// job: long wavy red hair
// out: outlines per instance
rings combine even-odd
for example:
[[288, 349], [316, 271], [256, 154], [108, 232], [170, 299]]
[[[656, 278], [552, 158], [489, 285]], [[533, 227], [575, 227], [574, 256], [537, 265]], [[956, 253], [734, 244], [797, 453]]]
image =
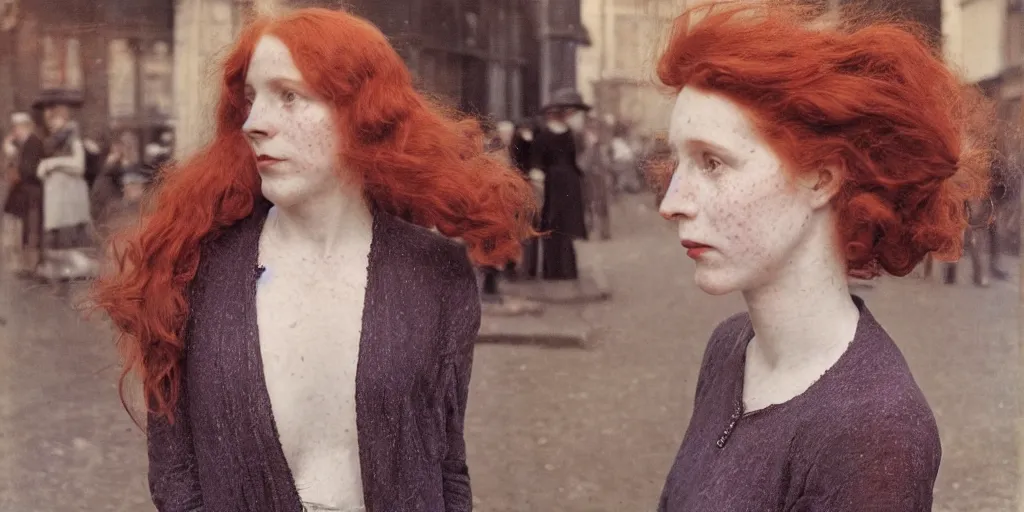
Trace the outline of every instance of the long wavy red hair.
[[377, 27], [349, 13], [325, 9], [302, 9], [274, 17], [258, 16], [244, 29], [223, 64], [215, 134], [211, 142], [186, 161], [162, 172], [157, 189], [139, 226], [113, 236], [111, 269], [97, 281], [94, 290], [95, 305], [107, 313], [119, 331], [118, 348], [124, 361], [119, 390], [124, 402], [126, 378], [134, 372], [141, 381], [148, 411], [171, 418], [179, 394], [181, 362], [184, 348], [182, 333], [190, 310], [185, 291], [198, 270], [202, 243], [250, 214], [260, 194], [260, 182], [253, 153], [241, 129], [247, 115], [244, 85], [247, 67], [258, 40], [265, 35], [276, 36], [288, 47], [306, 82], [320, 97], [336, 107], [335, 115], [346, 169], [357, 174], [369, 203], [375, 208], [462, 240], [475, 264], [499, 266], [519, 257], [520, 241], [534, 234], [529, 225], [535, 210], [530, 187], [514, 170], [483, 150], [482, 130], [474, 119], [454, 115], [418, 93], [403, 62]]
[[[824, 22], [815, 8], [782, 2], [723, 1], [693, 6], [676, 19], [668, 45], [659, 59], [657, 71], [660, 81], [676, 93], [687, 85], [719, 93], [745, 108], [761, 134], [797, 174], [835, 165], [841, 171], [842, 186], [832, 204], [838, 215], [837, 227], [851, 277], [875, 277], [884, 272], [898, 276], [907, 275], [930, 252], [943, 259], [958, 259], [968, 218], [966, 204], [986, 196], [993, 145], [993, 110], [978, 90], [964, 85], [927, 43], [924, 30], [914, 24], [892, 20], [864, 11], [850, 11], [839, 22]], [[653, 166], [657, 184], [663, 184], [666, 166]]]

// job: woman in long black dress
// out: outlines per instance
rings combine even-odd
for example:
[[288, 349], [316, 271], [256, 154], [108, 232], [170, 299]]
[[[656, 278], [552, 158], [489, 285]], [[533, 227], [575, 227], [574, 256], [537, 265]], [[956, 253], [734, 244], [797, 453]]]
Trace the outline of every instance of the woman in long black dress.
[[587, 237], [584, 215], [582, 172], [577, 163], [577, 145], [575, 132], [581, 130], [585, 112], [590, 109], [575, 90], [567, 89], [556, 92], [551, 103], [544, 108], [545, 124], [537, 132], [531, 149], [532, 167], [531, 174], [543, 173], [544, 199], [541, 217], [541, 231], [547, 233], [541, 241], [541, 277], [547, 280], [573, 280], [579, 277], [573, 241]]

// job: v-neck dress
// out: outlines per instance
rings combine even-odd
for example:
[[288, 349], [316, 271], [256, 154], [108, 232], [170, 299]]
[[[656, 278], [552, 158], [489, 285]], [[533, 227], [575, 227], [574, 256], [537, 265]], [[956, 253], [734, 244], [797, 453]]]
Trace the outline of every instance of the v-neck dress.
[[[382, 212], [375, 212], [356, 376], [356, 420], [365, 506], [368, 512], [417, 511], [470, 511], [472, 504], [463, 430], [474, 344], [480, 323], [480, 305], [475, 275], [462, 245]], [[279, 440], [266, 387], [258, 338], [255, 300], [258, 271], [258, 241], [270, 204], [260, 199], [252, 214], [203, 245], [198, 272], [188, 290], [190, 310], [184, 336], [183, 383], [174, 423], [150, 416], [148, 427], [151, 495], [159, 511], [252, 512], [301, 512], [303, 507]]]
[[942, 455], [936, 420], [899, 349], [858, 297], [852, 297], [861, 313], [854, 339], [837, 363], [807, 390], [791, 400], [744, 415], [741, 405], [746, 347], [754, 335], [748, 313], [735, 315], [718, 326], [710, 339], [699, 375], [692, 418], [664, 488], [658, 512], [923, 512], [931, 510], [933, 489]]

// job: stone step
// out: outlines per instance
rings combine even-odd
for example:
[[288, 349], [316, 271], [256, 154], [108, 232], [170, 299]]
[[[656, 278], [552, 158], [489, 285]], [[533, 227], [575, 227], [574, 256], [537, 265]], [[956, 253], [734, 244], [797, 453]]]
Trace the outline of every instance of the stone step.
[[547, 281], [537, 280], [510, 282], [502, 282], [501, 291], [503, 295], [514, 297], [545, 304], [585, 304], [610, 300], [612, 295], [605, 272], [599, 267], [591, 267], [583, 270], [578, 280], [566, 281]]
[[[514, 298], [506, 298], [505, 303], [500, 306], [485, 304], [483, 309], [478, 339], [478, 343], [487, 343], [517, 345], [536, 345], [551, 348], [586, 348], [590, 334], [589, 325], [574, 308], [563, 307], [555, 311], [550, 310], [555, 306], [540, 307], [540, 305], [526, 301], [518, 301]], [[509, 314], [508, 309], [519, 309], [518, 314]]]

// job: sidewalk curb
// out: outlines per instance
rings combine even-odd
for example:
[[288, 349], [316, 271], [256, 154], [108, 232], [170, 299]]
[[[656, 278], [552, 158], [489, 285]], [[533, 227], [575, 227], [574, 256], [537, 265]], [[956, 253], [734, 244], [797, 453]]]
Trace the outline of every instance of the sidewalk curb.
[[551, 325], [541, 317], [531, 316], [509, 317], [483, 316], [481, 320], [481, 324], [477, 339], [477, 343], [486, 343], [508, 345], [532, 345], [553, 348], [572, 348], [583, 349], [588, 348], [588, 343], [590, 336], [590, 328], [582, 321], [562, 321], [557, 324]]
[[566, 305], [581, 304], [589, 304], [606, 301], [612, 299], [612, 293], [606, 273], [598, 266], [590, 268], [575, 281], [546, 281], [540, 280], [518, 283], [509, 283], [504, 286], [504, 293], [511, 297], [515, 297], [538, 303]]

